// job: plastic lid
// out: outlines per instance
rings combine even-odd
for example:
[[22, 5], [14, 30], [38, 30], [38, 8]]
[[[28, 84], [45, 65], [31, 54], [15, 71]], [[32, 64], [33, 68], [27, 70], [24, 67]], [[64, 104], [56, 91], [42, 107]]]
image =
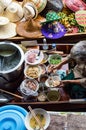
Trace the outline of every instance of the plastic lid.
[[26, 128], [24, 124], [24, 119], [27, 113], [27, 111], [23, 108], [19, 106], [15, 105], [7, 105], [0, 108], [0, 130], [26, 130]]

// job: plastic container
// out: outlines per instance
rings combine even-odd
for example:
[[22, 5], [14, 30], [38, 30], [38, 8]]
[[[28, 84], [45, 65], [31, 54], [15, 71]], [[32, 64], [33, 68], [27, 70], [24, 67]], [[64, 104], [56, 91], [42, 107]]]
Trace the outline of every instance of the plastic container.
[[52, 43], [52, 50], [56, 51], [56, 44], [54, 43]]
[[27, 111], [23, 108], [19, 106], [15, 105], [5, 105], [7, 106], [0, 107], [0, 130], [26, 130], [24, 123], [24, 120], [27, 114]]
[[43, 43], [43, 50], [48, 50], [48, 45], [46, 39], [44, 37], [43, 41], [44, 45]]

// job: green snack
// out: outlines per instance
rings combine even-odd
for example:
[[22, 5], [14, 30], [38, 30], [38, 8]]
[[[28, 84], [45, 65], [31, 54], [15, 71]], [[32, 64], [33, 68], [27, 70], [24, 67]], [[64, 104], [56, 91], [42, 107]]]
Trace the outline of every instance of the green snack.
[[55, 65], [60, 63], [61, 61], [61, 56], [56, 54], [50, 56], [49, 63]]

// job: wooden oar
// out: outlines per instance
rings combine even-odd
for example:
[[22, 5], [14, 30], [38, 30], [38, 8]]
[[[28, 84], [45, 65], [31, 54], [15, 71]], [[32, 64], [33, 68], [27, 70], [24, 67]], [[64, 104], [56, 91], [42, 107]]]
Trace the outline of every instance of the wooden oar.
[[43, 126], [42, 126], [41, 122], [36, 115], [34, 111], [31, 107], [30, 105], [29, 107], [28, 107], [31, 113], [37, 122], [40, 128], [40, 130], [44, 130]]
[[18, 98], [23, 99], [23, 97], [18, 95], [5, 90], [1, 89], [0, 90], [0, 91], [11, 95]]

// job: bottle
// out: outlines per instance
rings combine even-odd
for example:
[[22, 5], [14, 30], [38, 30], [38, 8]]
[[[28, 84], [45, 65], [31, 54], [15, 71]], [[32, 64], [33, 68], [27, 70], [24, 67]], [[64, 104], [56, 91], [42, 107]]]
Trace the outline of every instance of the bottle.
[[43, 50], [48, 50], [48, 45], [46, 39], [44, 37], [43, 42]]
[[52, 43], [52, 50], [56, 51], [56, 44], [54, 43]]

